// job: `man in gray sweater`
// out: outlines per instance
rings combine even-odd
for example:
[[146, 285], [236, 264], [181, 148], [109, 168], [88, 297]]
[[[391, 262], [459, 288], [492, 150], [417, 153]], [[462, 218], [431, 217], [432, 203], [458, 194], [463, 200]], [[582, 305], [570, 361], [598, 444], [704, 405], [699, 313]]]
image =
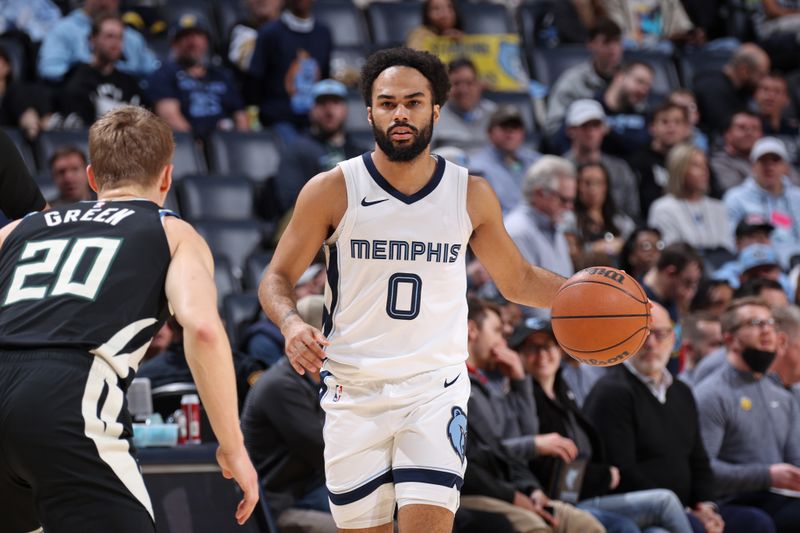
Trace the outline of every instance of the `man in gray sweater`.
[[704, 444], [712, 463], [717, 489], [721, 496], [729, 496], [734, 503], [759, 507], [772, 516], [778, 532], [800, 531], [800, 499], [793, 496], [800, 496], [800, 413], [797, 404], [790, 393], [770, 379], [765, 379], [765, 373], [775, 357], [777, 338], [774, 318], [768, 304], [757, 298], [743, 298], [732, 303], [721, 319], [724, 338], [727, 350], [727, 366], [698, 385], [695, 389]]

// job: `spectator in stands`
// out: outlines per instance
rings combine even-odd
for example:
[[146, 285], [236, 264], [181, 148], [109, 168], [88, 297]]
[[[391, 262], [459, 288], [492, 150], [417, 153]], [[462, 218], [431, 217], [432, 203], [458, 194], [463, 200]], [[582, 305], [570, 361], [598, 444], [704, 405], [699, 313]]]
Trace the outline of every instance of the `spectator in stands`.
[[173, 130], [180, 132], [191, 132], [197, 137], [205, 137], [217, 129], [248, 131], [249, 125], [243, 103], [230, 71], [223, 67], [215, 66], [209, 62], [210, 27], [207, 20], [194, 13], [187, 13], [180, 16], [170, 29], [172, 59], [165, 63], [146, 81], [146, 95], [152, 103], [157, 114], [168, 123]]
[[730, 285], [727, 280], [714, 277], [702, 279], [697, 291], [690, 305], [690, 313], [696, 313], [703, 312], [708, 313], [715, 317], [719, 317], [733, 298], [734, 289]]
[[[60, 102], [59, 109], [65, 124], [80, 125], [87, 127], [107, 112], [124, 105], [140, 105], [142, 98], [141, 90], [136, 78], [119, 70], [116, 65], [122, 55], [123, 35], [125, 25], [117, 14], [100, 15], [93, 20], [90, 36], [92, 55], [89, 63], [79, 63], [67, 74], [63, 91], [59, 95]], [[78, 119], [71, 118], [72, 114]]]
[[678, 377], [690, 386], [694, 383], [693, 375], [695, 369], [702, 359], [723, 346], [723, 340], [720, 320], [719, 316], [704, 311], [699, 312], [693, 312], [682, 319], [681, 324], [681, 334], [679, 351], [681, 363], [681, 371]]
[[[641, 148], [631, 155], [629, 162], [639, 179], [639, 194], [642, 217], [648, 221], [650, 207], [652, 203], [663, 195], [669, 179], [669, 174], [666, 168], [666, 161], [667, 155], [672, 147], [687, 140], [691, 134], [689, 119], [686, 108], [666, 100], [653, 111], [649, 131], [652, 137], [648, 145]], [[666, 234], [665, 241], [669, 243]]]
[[668, 101], [685, 108], [688, 114], [691, 131], [691, 135], [690, 139], [693, 144], [708, 154], [709, 148], [709, 140], [707, 135], [699, 129], [699, 124], [700, 118], [695, 95], [691, 90], [682, 88], [672, 91], [668, 96]]
[[577, 166], [592, 163], [601, 163], [606, 169], [610, 181], [609, 192], [618, 208], [633, 220], [638, 220], [640, 213], [640, 205], [638, 199], [638, 185], [636, 176], [624, 160], [603, 152], [601, 148], [603, 139], [609, 131], [606, 121], [605, 113], [600, 103], [590, 99], [581, 99], [573, 102], [570, 106], [565, 119], [566, 134], [570, 141], [570, 149], [562, 155]]
[[344, 129], [348, 109], [346, 100], [347, 88], [338, 81], [327, 79], [316, 83], [312, 89], [314, 104], [309, 112], [311, 125], [308, 133], [299, 136], [282, 151], [276, 182], [276, 192], [282, 212], [291, 209], [303, 185], [313, 176], [323, 171], [330, 170], [342, 161], [359, 155], [365, 151], [367, 147], [356, 144]]
[[655, 200], [650, 209], [648, 224], [659, 229], [666, 244], [677, 242], [686, 242], [702, 253], [725, 249], [733, 253], [734, 249], [733, 235], [725, 206], [720, 200], [710, 198], [707, 194], [709, 187], [709, 170], [705, 153], [694, 145], [686, 143], [681, 143], [671, 148], [666, 159], [668, 178], [666, 189], [667, 195]]
[[711, 70], [700, 72], [695, 78], [693, 85], [700, 113], [701, 126], [709, 135], [721, 132], [725, 129], [729, 117], [735, 113], [746, 109], [750, 98], [757, 87], [759, 82], [770, 70], [770, 59], [764, 51], [753, 43], [745, 43], [738, 48], [721, 71]]
[[278, 19], [260, 27], [250, 66], [250, 74], [257, 80], [260, 110], [259, 117], [262, 125], [274, 128], [285, 142], [292, 140], [309, 126], [308, 113], [313, 104], [311, 90], [315, 82], [330, 77], [330, 60], [332, 48], [332, 37], [329, 28], [315, 20], [312, 12], [314, 0], [286, 0], [286, 8]]
[[778, 283], [776, 292], [783, 292], [775, 301], [775, 297], [769, 298], [762, 294], [757, 294], [771, 304], [777, 303], [781, 305], [787, 305], [788, 282], [782, 270], [778, 256], [772, 246], [763, 244], [752, 244], [741, 251], [739, 255], [739, 284], [736, 296], [741, 297], [749, 294], [741, 294], [740, 290], [749, 282], [760, 279], [770, 280]]
[[[488, 303], [471, 300], [469, 304], [468, 325], [468, 355], [467, 366], [472, 386], [469, 403], [470, 428], [467, 434], [468, 443], [467, 448], [468, 466], [461, 498], [462, 508], [504, 513], [512, 523], [516, 532], [544, 531], [585, 533], [606, 531], [590, 514], [558, 501], [550, 500], [541, 489], [541, 484], [528, 467], [526, 460], [536, 453], [538, 446], [533, 436], [538, 433], [531, 381], [527, 379], [518, 354], [509, 349], [503, 336], [503, 326], [499, 311]], [[574, 459], [576, 451], [574, 443], [558, 435], [552, 437], [553, 451], [568, 460]], [[509, 378], [508, 394], [489, 383], [486, 372], [490, 368], [496, 368]], [[517, 431], [516, 439], [510, 439], [506, 426], [515, 426]]]
[[562, 126], [568, 108], [575, 100], [593, 98], [597, 93], [605, 90], [619, 67], [622, 59], [621, 32], [619, 26], [607, 19], [600, 19], [589, 31], [589, 39], [586, 45], [592, 57], [589, 61], [583, 62], [564, 71], [555, 82], [548, 98], [546, 129], [548, 136], [555, 136]]
[[[633, 531], [650, 528], [663, 528], [673, 533], [692, 531], [682, 506], [674, 493], [663, 489], [633, 491], [622, 495], [610, 495], [620, 484], [620, 471], [607, 460], [605, 447], [594, 425], [582, 412], [574, 400], [574, 393], [563, 378], [562, 351], [557, 344], [548, 320], [531, 319], [518, 328], [511, 340], [511, 347], [518, 350], [528, 375], [533, 378], [535, 401], [541, 434], [554, 432], [573, 441], [579, 453], [575, 461], [566, 462], [558, 457], [536, 457], [531, 464], [537, 479], [551, 479], [548, 497], [569, 499], [580, 508], [593, 513], [609, 531], [620, 531], [623, 524], [634, 526]], [[574, 472], [581, 478], [569, 491], [560, 481], [570, 474], [564, 472]], [[595, 515], [595, 509], [602, 511]]]
[[60, 8], [52, 0], [5, 0], [0, 7], [0, 34], [15, 30], [23, 32], [33, 43], [40, 43], [56, 22], [60, 20], [62, 15]]
[[706, 38], [704, 30], [694, 27], [680, 1], [672, 0], [645, 1], [641, 0], [604, 0], [603, 4], [609, 18], [615, 21], [622, 28], [625, 48], [638, 49], [653, 49], [666, 52], [673, 52], [673, 44], [690, 44], [699, 45], [705, 43]]
[[[610, 84], [600, 98], [602, 104], [607, 117], [607, 123], [610, 130], [603, 143], [603, 151], [622, 157], [626, 157], [647, 146], [650, 142], [650, 136], [645, 115], [645, 108], [652, 84], [654, 73], [653, 68], [647, 63], [635, 61], [627, 64], [615, 74]], [[642, 213], [642, 217], [646, 217], [646, 213]]]
[[28, 139], [35, 139], [46, 126], [50, 112], [49, 99], [47, 94], [42, 88], [35, 85], [21, 82], [14, 79], [12, 60], [6, 49], [0, 46], [0, 126], [20, 129]]
[[770, 236], [775, 227], [759, 214], [752, 214], [742, 218], [736, 227], [735, 234], [735, 242], [737, 253], [737, 257], [719, 267], [713, 274], [713, 278], [717, 279], [724, 280], [734, 289], [739, 288], [740, 267], [740, 263], [738, 255], [746, 248], [753, 244], [762, 244], [772, 247], [772, 242]]
[[700, 431], [697, 405], [688, 386], [675, 378], [666, 369], [676, 337], [667, 310], [655, 302], [652, 309], [651, 332], [640, 351], [628, 360], [610, 370], [608, 375], [598, 381], [586, 401], [584, 411], [597, 427], [608, 452], [608, 460], [620, 469], [620, 492], [657, 487], [671, 489], [689, 509], [689, 516], [696, 531], [737, 532], [774, 531], [769, 517], [757, 509], [712, 503], [715, 496], [715, 481]]
[[[101, 15], [118, 13], [119, 0], [84, 0], [82, 8], [76, 9], [53, 25], [43, 40], [37, 64], [38, 73], [41, 78], [50, 82], [59, 82], [74, 65], [81, 62], [88, 63], [92, 60], [89, 39], [93, 19]], [[120, 70], [138, 77], [149, 75], [158, 67], [158, 62], [154, 54], [148, 47], [142, 35], [127, 26], [123, 35], [122, 58], [117, 65]]]
[[279, 18], [283, 5], [283, 0], [247, 0], [246, 5], [248, 12], [245, 17], [234, 24], [230, 32], [228, 52], [228, 60], [240, 71], [246, 73], [249, 69], [255, 46], [259, 29], [266, 24]]
[[463, 27], [455, 3], [451, 0], [426, 0], [421, 4], [422, 20], [422, 25], [412, 30], [407, 37], [406, 46], [413, 49], [429, 51], [427, 40], [433, 37], [449, 37], [453, 39], [459, 39], [463, 34]]
[[757, 11], [754, 17], [756, 35], [774, 62], [775, 67], [787, 72], [796, 69], [800, 66], [798, 59], [800, 52], [800, 45], [797, 41], [797, 36], [800, 31], [800, 3], [796, 0], [764, 0], [755, 3]]
[[798, 163], [798, 148], [797, 144], [800, 131], [796, 114], [790, 111], [790, 102], [786, 79], [780, 72], [772, 72], [761, 79], [755, 92], [754, 99], [756, 110], [761, 116], [763, 131], [765, 135], [776, 137], [783, 140], [790, 157], [790, 161], [793, 165]]
[[83, 151], [75, 146], [66, 146], [57, 148], [50, 158], [49, 163], [52, 179], [58, 190], [58, 197], [50, 203], [52, 207], [59, 207], [81, 201], [94, 199], [94, 195], [89, 186], [86, 170], [87, 166], [87, 160]]
[[725, 367], [695, 387], [702, 436], [714, 471], [715, 487], [719, 494], [731, 497], [733, 502], [761, 508], [773, 518], [778, 532], [792, 532], [800, 529], [800, 500], [771, 492], [771, 488], [798, 491], [800, 486], [800, 406], [790, 393], [770, 379], [764, 379], [765, 373], [774, 360], [777, 347], [777, 336], [772, 312], [765, 302], [756, 298], [744, 298], [734, 302], [722, 317], [722, 327], [727, 351]]
[[688, 313], [690, 304], [698, 288], [699, 283], [703, 276], [703, 270], [704, 266], [702, 260], [693, 247], [685, 243], [676, 242], [664, 248], [656, 265], [642, 279], [642, 286], [650, 299], [666, 308], [672, 321], [676, 323]]
[[752, 172], [752, 164], [750, 158], [750, 154], [754, 145], [763, 135], [763, 131], [760, 117], [749, 111], [744, 110], [733, 113], [724, 129], [723, 139], [724, 145], [712, 152], [710, 164], [719, 192], [724, 193], [731, 188], [740, 185]]
[[483, 87], [475, 66], [471, 59], [461, 58], [450, 62], [448, 66], [448, 71], [451, 88], [447, 102], [441, 109], [439, 119], [434, 129], [433, 142], [438, 146], [455, 146], [466, 150], [475, 149], [486, 144], [489, 139], [487, 134], [490, 117], [497, 107], [495, 103], [482, 97]]
[[601, 162], [582, 164], [577, 170], [577, 193], [574, 208], [575, 221], [573, 231], [577, 237], [580, 248], [579, 259], [580, 268], [596, 264], [615, 264], [625, 239], [635, 230], [635, 224], [632, 219], [617, 209], [613, 198], [610, 193], [610, 178], [607, 170]]
[[773, 307], [773, 316], [776, 321], [776, 328], [778, 333], [777, 342], [776, 356], [769, 370], [769, 376], [791, 393], [796, 399], [800, 399], [800, 388], [798, 384], [800, 380], [800, 309], [795, 305], [788, 305], [778, 308]]
[[[554, 156], [543, 156], [526, 171], [522, 188], [524, 201], [512, 210], [505, 218], [504, 223], [510, 235], [527, 261], [567, 277], [571, 276], [574, 271], [567, 242], [561, 224], [565, 214], [573, 209], [577, 190], [575, 168], [568, 160]], [[526, 308], [526, 314], [542, 314], [549, 310]]]
[[636, 279], [639, 280], [656, 265], [665, 246], [659, 230], [649, 227], [639, 227], [633, 232], [625, 242], [620, 253], [619, 264], [620, 269], [624, 270]]
[[753, 164], [753, 175], [741, 184], [728, 190], [723, 197], [732, 224], [737, 224], [746, 215], [757, 214], [770, 221], [775, 227], [771, 237], [778, 251], [787, 253], [800, 244], [800, 188], [790, 183], [787, 174], [789, 168], [788, 155], [783, 142], [773, 137], [765, 137], [756, 142], [751, 153], [751, 160]]
[[470, 160], [471, 170], [485, 177], [491, 185], [497, 195], [504, 213], [507, 213], [522, 202], [522, 181], [526, 170], [540, 157], [539, 153], [524, 145], [526, 133], [523, 117], [519, 109], [512, 105], [501, 105], [490, 116], [488, 126], [489, 145], [473, 154]]

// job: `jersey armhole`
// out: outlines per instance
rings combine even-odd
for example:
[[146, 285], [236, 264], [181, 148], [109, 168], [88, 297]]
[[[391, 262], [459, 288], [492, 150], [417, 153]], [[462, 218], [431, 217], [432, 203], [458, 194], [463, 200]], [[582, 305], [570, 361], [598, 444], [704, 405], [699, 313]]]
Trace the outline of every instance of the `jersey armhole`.
[[470, 179], [469, 172], [466, 168], [458, 166], [458, 200], [459, 204], [458, 209], [461, 228], [463, 233], [465, 242], [468, 244], [474, 229], [469, 215], [468, 204], [468, 192]]
[[159, 211], [159, 216], [162, 223], [162, 225], [166, 217], [174, 217], [179, 219], [183, 218], [178, 214], [171, 210], [170, 209], [160, 208]]
[[[339, 238], [344, 234], [348, 233], [355, 223], [355, 219], [357, 199], [356, 182], [351, 165], [353, 165], [353, 159], [338, 163], [338, 165], [342, 171], [345, 181], [347, 200], [347, 207], [343, 216], [336, 228], [329, 238], [324, 241], [324, 244], [329, 247], [335, 245]], [[360, 156], [356, 161], [361, 161]]]

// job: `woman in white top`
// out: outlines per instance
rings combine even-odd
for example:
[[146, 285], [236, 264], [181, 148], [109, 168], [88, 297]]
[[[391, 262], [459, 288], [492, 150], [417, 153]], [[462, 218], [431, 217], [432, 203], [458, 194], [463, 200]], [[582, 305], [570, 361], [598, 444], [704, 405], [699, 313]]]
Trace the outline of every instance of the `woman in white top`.
[[668, 245], [674, 242], [686, 242], [702, 252], [723, 249], [734, 251], [733, 234], [724, 204], [719, 200], [711, 198], [707, 195], [710, 174], [707, 158], [703, 151], [692, 144], [682, 143], [673, 147], [667, 155], [666, 164], [668, 173], [667, 194], [654, 202], [650, 210], [648, 224], [660, 230], [664, 241]]

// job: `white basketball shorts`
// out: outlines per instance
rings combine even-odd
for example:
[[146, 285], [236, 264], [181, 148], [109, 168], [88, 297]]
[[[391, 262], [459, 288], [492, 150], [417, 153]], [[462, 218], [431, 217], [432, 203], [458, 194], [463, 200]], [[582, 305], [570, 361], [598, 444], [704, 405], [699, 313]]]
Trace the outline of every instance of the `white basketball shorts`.
[[321, 404], [326, 414], [324, 430], [326, 479], [333, 517], [339, 528], [352, 529], [372, 527], [390, 522], [393, 518], [395, 505], [422, 504], [444, 507], [456, 513], [466, 464], [465, 453], [467, 422], [466, 418], [470, 387], [466, 366], [462, 363], [399, 380], [372, 382], [341, 382], [331, 373], [322, 371]]

